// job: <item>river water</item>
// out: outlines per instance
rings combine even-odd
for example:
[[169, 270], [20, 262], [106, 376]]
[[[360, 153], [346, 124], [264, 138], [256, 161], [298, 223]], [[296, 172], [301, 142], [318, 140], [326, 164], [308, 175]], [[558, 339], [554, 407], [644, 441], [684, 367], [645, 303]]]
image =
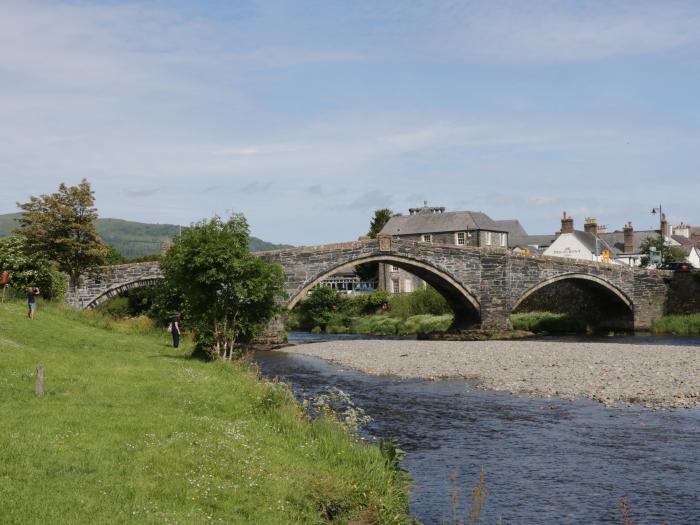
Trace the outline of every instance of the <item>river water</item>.
[[[571, 401], [531, 398], [478, 389], [464, 380], [446, 381], [410, 380], [372, 376], [340, 367], [315, 358], [276, 352], [262, 352], [255, 355], [264, 376], [276, 376], [292, 384], [296, 395], [309, 397], [332, 385], [346, 392], [374, 419], [364, 430], [366, 435], [396, 437], [407, 455], [402, 465], [414, 479], [410, 507], [412, 515], [424, 524], [452, 523], [450, 475], [455, 472], [459, 498], [458, 517], [466, 523], [471, 491], [478, 480], [480, 468], [485, 468], [487, 497], [481, 514], [482, 524], [538, 524], [623, 524], [619, 498], [628, 496], [634, 524], [700, 524], [700, 410], [654, 411], [641, 408], [608, 408], [591, 401]], [[307, 336], [292, 335], [291, 342], [302, 342]]]

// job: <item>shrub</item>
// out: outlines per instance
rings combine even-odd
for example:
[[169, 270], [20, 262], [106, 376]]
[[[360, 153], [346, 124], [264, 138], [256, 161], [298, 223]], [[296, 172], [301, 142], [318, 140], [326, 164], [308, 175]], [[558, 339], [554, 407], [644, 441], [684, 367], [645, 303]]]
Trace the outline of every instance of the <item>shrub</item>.
[[324, 330], [335, 313], [340, 311], [342, 304], [342, 298], [336, 290], [326, 286], [320, 286], [313, 289], [308, 297], [299, 303], [297, 307], [299, 316], [300, 326], [307, 329], [311, 327], [317, 326]]
[[410, 317], [402, 323], [401, 333], [412, 334], [426, 334], [436, 332], [447, 332], [453, 321], [453, 314], [448, 314], [437, 316], [424, 314]]
[[693, 314], [689, 315], [679, 315], [665, 316], [653, 323], [652, 328], [652, 332], [656, 334], [689, 335], [700, 335], [700, 314]]
[[396, 317], [406, 319], [411, 316], [420, 315], [434, 315], [439, 316], [453, 313], [452, 310], [445, 298], [431, 286], [424, 289], [420, 289], [408, 294], [393, 295], [389, 302], [389, 313], [392, 317]]
[[581, 333], [586, 332], [588, 328], [585, 321], [563, 313], [541, 312], [529, 312], [511, 315], [511, 319], [514, 329], [536, 332], [563, 333]]
[[98, 306], [96, 309], [99, 312], [114, 318], [124, 318], [129, 316], [129, 299], [124, 296], [117, 296], [111, 298]]
[[67, 286], [67, 276], [58, 270], [54, 264], [46, 258], [35, 254], [29, 254], [24, 238], [17, 236], [12, 236], [0, 240], [0, 271], [9, 271], [10, 297], [25, 297], [25, 289], [29, 286], [36, 286], [40, 288], [42, 296], [47, 299], [63, 299]]

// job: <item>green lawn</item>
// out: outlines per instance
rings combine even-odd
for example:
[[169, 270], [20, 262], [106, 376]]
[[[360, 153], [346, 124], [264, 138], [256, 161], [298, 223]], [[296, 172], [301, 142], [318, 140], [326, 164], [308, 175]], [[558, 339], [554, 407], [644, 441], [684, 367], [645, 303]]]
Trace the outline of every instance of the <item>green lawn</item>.
[[[35, 321], [26, 320], [24, 304], [0, 304], [0, 523], [35, 524], [80, 523], [235, 523], [269, 524], [343, 522], [356, 517], [356, 523], [404, 523], [407, 494], [406, 479], [387, 468], [377, 448], [354, 442], [331, 421], [308, 422], [283, 385], [262, 381], [240, 366], [221, 363], [205, 363], [185, 358], [190, 349], [172, 350], [166, 333], [142, 335], [98, 327], [85, 316], [41, 303]], [[45, 366], [46, 395], [40, 398], [34, 396], [35, 366]]]

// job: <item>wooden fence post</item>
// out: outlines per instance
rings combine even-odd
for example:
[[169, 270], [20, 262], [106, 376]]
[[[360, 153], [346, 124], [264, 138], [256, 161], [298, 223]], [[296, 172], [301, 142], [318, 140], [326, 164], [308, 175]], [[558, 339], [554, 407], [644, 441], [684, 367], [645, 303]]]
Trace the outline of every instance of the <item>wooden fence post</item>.
[[36, 379], [35, 392], [36, 396], [43, 396], [44, 392], [44, 367], [39, 365], [36, 369]]

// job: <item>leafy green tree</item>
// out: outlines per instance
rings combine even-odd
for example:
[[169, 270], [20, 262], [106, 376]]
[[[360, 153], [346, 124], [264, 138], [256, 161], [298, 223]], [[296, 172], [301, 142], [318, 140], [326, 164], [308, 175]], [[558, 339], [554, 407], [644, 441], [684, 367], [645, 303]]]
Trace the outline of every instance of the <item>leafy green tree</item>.
[[109, 250], [105, 258], [105, 263], [111, 265], [116, 265], [125, 263], [128, 260], [113, 246], [109, 246]]
[[684, 250], [678, 246], [672, 246], [668, 244], [660, 237], [648, 238], [643, 241], [640, 246], [640, 252], [644, 254], [641, 258], [641, 266], [648, 266], [650, 262], [649, 254], [651, 253], [651, 247], [655, 248], [657, 254], [661, 256], [662, 263], [686, 261], [686, 255]]
[[66, 286], [66, 276], [58, 270], [51, 261], [37, 253], [28, 253], [25, 239], [19, 236], [11, 236], [0, 240], [0, 272], [5, 271], [9, 273], [9, 285], [17, 294], [21, 294], [27, 286], [36, 286], [40, 288], [43, 296], [49, 299], [61, 298], [65, 292]]
[[277, 299], [284, 295], [284, 275], [280, 266], [268, 264], [250, 254], [249, 247], [249, 227], [243, 215], [234, 213], [225, 223], [218, 217], [200, 222], [185, 230], [174, 242], [161, 263], [164, 276], [164, 285], [171, 297], [182, 297], [184, 301], [179, 308], [185, 319], [185, 323], [193, 328], [197, 344], [216, 358], [231, 359], [235, 354], [238, 343], [248, 342], [263, 332], [268, 321], [279, 312]]
[[17, 205], [24, 211], [19, 219], [20, 226], [17, 233], [26, 239], [26, 248], [28, 253], [38, 253], [56, 262], [60, 270], [68, 274], [72, 286], [76, 285], [81, 275], [95, 267], [104, 264], [109, 248], [97, 234], [94, 223], [97, 218], [97, 212], [94, 206], [94, 194], [88, 181], [83, 179], [78, 186], [66, 186], [63, 182], [59, 187], [58, 192], [38, 197], [31, 196], [29, 202]]
[[387, 208], [379, 209], [374, 211], [374, 217], [371, 219], [370, 226], [367, 236], [373, 239], [377, 238], [378, 235], [384, 227], [391, 217], [395, 215], [393, 211]]
[[298, 306], [300, 322], [301, 328], [310, 329], [317, 326], [324, 330], [334, 316], [342, 309], [343, 303], [343, 298], [337, 290], [327, 286], [317, 286], [311, 292], [309, 296], [302, 301]]
[[[393, 211], [387, 208], [375, 210], [374, 215], [370, 222], [370, 226], [367, 235], [370, 238], [375, 239], [384, 227], [391, 217], [395, 215]], [[377, 262], [372, 262], [359, 265], [355, 268], [356, 275], [363, 281], [369, 281], [377, 279], [379, 266]]]

